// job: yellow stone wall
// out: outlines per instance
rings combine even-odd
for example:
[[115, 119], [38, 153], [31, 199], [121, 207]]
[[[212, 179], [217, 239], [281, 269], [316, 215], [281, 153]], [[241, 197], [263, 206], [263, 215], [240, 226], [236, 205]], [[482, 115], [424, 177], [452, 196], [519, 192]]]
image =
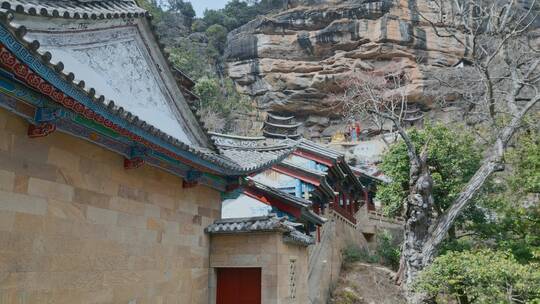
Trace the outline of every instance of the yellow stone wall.
[[[216, 287], [216, 268], [227, 267], [254, 267], [261, 268], [262, 304], [308, 304], [308, 254], [307, 247], [283, 242], [282, 233], [275, 232], [267, 233], [223, 234], [215, 234], [211, 236], [211, 253], [210, 258], [211, 276], [210, 303], [215, 303]], [[291, 273], [291, 260], [295, 260], [295, 295], [291, 297], [290, 281]]]
[[209, 253], [209, 239], [203, 229], [220, 216], [220, 193], [204, 186], [183, 190], [182, 179], [146, 165], [141, 168], [127, 171], [123, 169], [123, 157], [86, 141], [58, 132], [44, 138], [30, 139], [26, 136], [28, 124], [23, 120], [0, 108], [0, 304], [53, 303], [57, 304], [108, 303], [150, 304], [169, 303], [208, 303]]

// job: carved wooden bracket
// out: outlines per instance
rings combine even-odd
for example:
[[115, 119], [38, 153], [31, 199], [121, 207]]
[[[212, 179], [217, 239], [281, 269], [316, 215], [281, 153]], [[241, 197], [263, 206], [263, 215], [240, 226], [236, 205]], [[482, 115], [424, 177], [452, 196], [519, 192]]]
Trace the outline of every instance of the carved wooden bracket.
[[145, 159], [147, 152], [145, 148], [137, 146], [132, 146], [131, 149], [130, 158], [124, 158], [124, 168], [127, 169], [135, 169], [140, 167], [145, 164]]
[[145, 163], [144, 159], [140, 157], [130, 159], [124, 158], [124, 168], [127, 169], [135, 169], [141, 167]]
[[27, 133], [29, 138], [35, 138], [44, 137], [56, 131], [56, 125], [52, 123], [48, 122], [43, 122], [45, 123], [40, 123], [36, 125], [30, 124], [28, 128], [28, 132]]
[[194, 170], [189, 170], [183, 180], [182, 187], [185, 188], [192, 188], [197, 186], [201, 177], [202, 177], [202, 172]]

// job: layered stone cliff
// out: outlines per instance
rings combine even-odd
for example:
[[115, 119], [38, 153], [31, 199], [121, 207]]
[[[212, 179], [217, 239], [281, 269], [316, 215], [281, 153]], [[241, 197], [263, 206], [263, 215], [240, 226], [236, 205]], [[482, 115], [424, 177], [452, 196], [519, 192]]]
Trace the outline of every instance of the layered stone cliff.
[[465, 56], [463, 48], [454, 39], [438, 37], [433, 29], [422, 17], [436, 19], [433, 0], [298, 0], [288, 2], [288, 9], [272, 16], [261, 17], [230, 33], [226, 53], [229, 76], [234, 79], [240, 91], [254, 98], [263, 109], [302, 116], [316, 115], [328, 117], [339, 115], [339, 111], [333, 106], [327, 97], [339, 89], [342, 81], [359, 74], [373, 73], [382, 76], [402, 70], [409, 76], [405, 88], [410, 102], [428, 106], [433, 102], [436, 88], [429, 75], [437, 68], [455, 65]]

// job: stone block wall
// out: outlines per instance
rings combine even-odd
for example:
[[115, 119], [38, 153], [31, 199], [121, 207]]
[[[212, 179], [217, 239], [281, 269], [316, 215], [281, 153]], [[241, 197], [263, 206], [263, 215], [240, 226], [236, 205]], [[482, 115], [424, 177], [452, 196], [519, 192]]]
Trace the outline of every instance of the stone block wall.
[[81, 304], [88, 303], [203, 303], [208, 304], [209, 254], [209, 239], [203, 229], [220, 216], [220, 196], [218, 192], [203, 186], [183, 190], [181, 179], [165, 172], [148, 166], [126, 171], [121, 156], [83, 140], [58, 132], [44, 138], [30, 139], [26, 136], [27, 122], [0, 108], [0, 304], [57, 303]]
[[[308, 264], [306, 247], [283, 242], [282, 232], [270, 232], [269, 233], [223, 234], [211, 235], [211, 251], [210, 260], [211, 274], [210, 303], [216, 303], [216, 268], [233, 267], [252, 267], [261, 268], [262, 304], [303, 304], [307, 303], [308, 286], [307, 281]], [[291, 278], [295, 283], [295, 287], [291, 288]], [[291, 264], [294, 264], [294, 273], [291, 272]]]
[[367, 242], [360, 230], [360, 225], [354, 225], [338, 214], [330, 210], [326, 210], [325, 217], [329, 220], [321, 228], [321, 241], [309, 247], [308, 286], [309, 290], [308, 301], [309, 304], [323, 304], [327, 302], [330, 293], [338, 279], [341, 271], [342, 259], [342, 252], [348, 245], [352, 245], [362, 247], [367, 247]]

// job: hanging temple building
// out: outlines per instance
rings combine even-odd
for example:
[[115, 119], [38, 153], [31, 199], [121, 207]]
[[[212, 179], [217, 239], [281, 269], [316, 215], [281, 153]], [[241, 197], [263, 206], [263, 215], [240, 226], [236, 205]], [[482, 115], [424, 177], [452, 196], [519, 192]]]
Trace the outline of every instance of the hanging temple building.
[[397, 223], [383, 217], [374, 210], [373, 195], [380, 180], [348, 165], [342, 154], [300, 137], [293, 118], [269, 114], [261, 137], [244, 137], [212, 133], [205, 129], [193, 108], [197, 96], [191, 92], [194, 83], [187, 75], [172, 67], [152, 27], [150, 14], [130, 0], [1, 0], [0, 17], [0, 303], [280, 303], [324, 303], [332, 281], [336, 279], [340, 266], [340, 250], [350, 242], [368, 247], [380, 225], [396, 227]]

